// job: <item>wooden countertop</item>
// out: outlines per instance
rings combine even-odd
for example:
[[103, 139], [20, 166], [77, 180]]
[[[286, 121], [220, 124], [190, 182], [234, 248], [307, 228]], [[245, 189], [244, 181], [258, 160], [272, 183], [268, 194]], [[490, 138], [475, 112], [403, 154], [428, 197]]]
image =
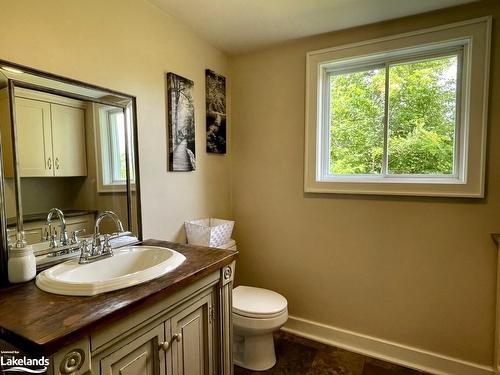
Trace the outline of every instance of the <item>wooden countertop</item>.
[[37, 288], [34, 281], [15, 285], [0, 289], [0, 337], [26, 351], [49, 355], [78, 338], [88, 334], [94, 328], [115, 320], [154, 302], [158, 301], [197, 280], [230, 263], [236, 258], [237, 252], [154, 240], [146, 240], [142, 244], [170, 248], [178, 251], [186, 256], [186, 261], [175, 270], [161, 277], [139, 285], [90, 297], [62, 296], [45, 292]]

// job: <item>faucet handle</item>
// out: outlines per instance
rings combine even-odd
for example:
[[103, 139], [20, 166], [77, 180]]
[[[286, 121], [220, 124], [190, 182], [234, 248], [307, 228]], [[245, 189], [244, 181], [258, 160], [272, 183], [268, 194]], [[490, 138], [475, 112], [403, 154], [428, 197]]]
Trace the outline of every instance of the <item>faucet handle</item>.
[[92, 248], [91, 252], [93, 256], [100, 254], [101, 250], [101, 235], [98, 233], [94, 233], [94, 234], [92, 238], [92, 242], [91, 244]]
[[53, 248], [57, 247], [57, 237], [55, 235], [51, 235], [49, 239], [49, 248]]
[[49, 233], [50, 233], [48, 238], [49, 242], [49, 248], [52, 248], [57, 247], [57, 229], [55, 228], [51, 228], [49, 225]]
[[87, 240], [83, 240], [80, 245], [80, 258], [79, 263], [82, 264], [87, 263], [91, 255], [92, 255], [90, 251], [89, 250], [89, 244]]
[[108, 234], [104, 234], [104, 243], [102, 246], [102, 254], [108, 254], [112, 255], [113, 253], [112, 246], [111, 248], [110, 241], [110, 235]]
[[50, 236], [49, 235], [49, 231], [47, 226], [43, 228], [41, 239], [42, 242], [47, 241], [48, 241]]
[[80, 235], [82, 233], [86, 233], [86, 229], [85, 228], [83, 229], [76, 230], [72, 232], [71, 243], [74, 244], [78, 243], [79, 242], [78, 235]]

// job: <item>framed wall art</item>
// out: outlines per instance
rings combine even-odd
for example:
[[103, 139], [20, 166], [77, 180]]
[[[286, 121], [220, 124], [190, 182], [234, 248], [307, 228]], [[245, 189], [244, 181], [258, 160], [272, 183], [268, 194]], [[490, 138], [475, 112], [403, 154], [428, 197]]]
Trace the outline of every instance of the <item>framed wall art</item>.
[[208, 69], [206, 71], [206, 149], [207, 153], [226, 154], [227, 147], [226, 124], [226, 78]]
[[193, 94], [194, 82], [190, 80], [173, 73], [167, 73], [168, 130], [169, 142], [169, 171], [193, 171], [196, 169], [195, 136], [195, 128], [194, 111]]

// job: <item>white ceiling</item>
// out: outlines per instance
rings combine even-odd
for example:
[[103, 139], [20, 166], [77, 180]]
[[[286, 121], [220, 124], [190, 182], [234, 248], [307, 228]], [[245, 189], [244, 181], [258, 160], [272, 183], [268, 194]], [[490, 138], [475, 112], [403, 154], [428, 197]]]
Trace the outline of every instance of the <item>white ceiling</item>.
[[474, 1], [475, 0], [149, 0], [165, 11], [185, 23], [201, 37], [225, 52], [235, 54], [283, 41], [347, 28], [453, 6]]

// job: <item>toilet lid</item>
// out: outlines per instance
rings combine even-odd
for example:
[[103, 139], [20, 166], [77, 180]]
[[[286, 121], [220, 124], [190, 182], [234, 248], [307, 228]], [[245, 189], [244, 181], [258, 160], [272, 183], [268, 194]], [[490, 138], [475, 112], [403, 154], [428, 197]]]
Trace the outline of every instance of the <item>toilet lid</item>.
[[240, 315], [250, 317], [271, 317], [281, 314], [287, 307], [287, 300], [281, 295], [273, 291], [260, 288], [244, 286], [238, 286], [233, 291], [233, 312]]

